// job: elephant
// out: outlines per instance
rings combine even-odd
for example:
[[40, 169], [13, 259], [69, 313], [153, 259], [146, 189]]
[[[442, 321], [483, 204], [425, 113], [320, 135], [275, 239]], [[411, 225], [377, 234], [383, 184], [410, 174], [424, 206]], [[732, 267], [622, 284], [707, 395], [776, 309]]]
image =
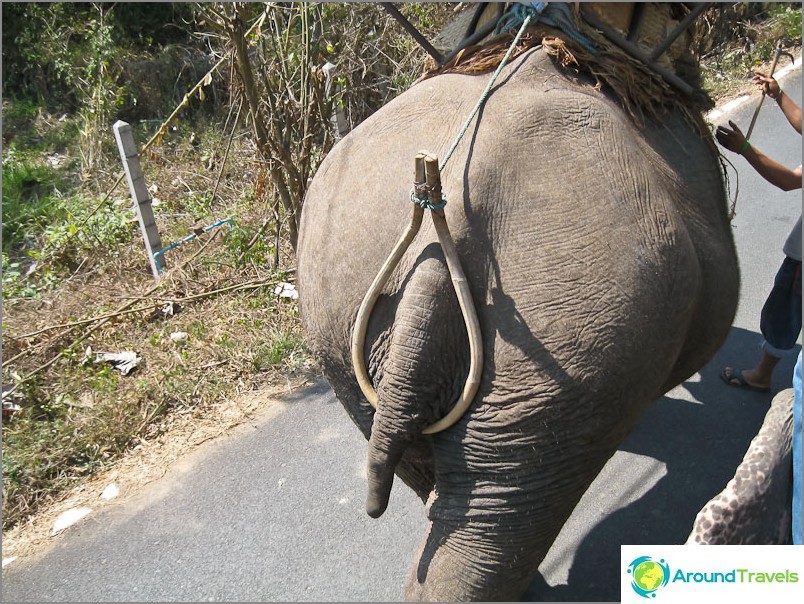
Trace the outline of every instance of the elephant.
[[794, 390], [790, 388], [782, 391], [775, 396], [758, 433], [751, 442], [745, 455], [734, 476], [720, 493], [707, 502], [696, 516], [692, 530], [687, 540], [687, 545], [777, 545], [792, 544], [791, 505], [793, 485], [792, 435]]
[[434, 223], [426, 218], [375, 301], [361, 352], [378, 399], [376, 410], [358, 384], [349, 348], [362, 299], [410, 219], [416, 155], [422, 150], [444, 155], [492, 76], [445, 73], [418, 82], [359, 125], [328, 153], [310, 184], [301, 215], [297, 260], [300, 315], [310, 348], [341, 404], [368, 441], [366, 512], [377, 518], [387, 508], [395, 475], [424, 502], [428, 522], [409, 574], [405, 595], [409, 600], [513, 600], [521, 596], [581, 496], [654, 400], [699, 370], [724, 342], [736, 312], [739, 284], [737, 257], [728, 218], [726, 182], [711, 133], [680, 109], [658, 107], [655, 115], [632, 116], [610, 90], [583, 73], [564, 70], [540, 45], [508, 61], [479, 113], [439, 175], [448, 204], [443, 210], [471, 293], [481, 337], [482, 371], [466, 412], [451, 427], [433, 434], [427, 429], [449, 412], [465, 386], [471, 363], [468, 331]]

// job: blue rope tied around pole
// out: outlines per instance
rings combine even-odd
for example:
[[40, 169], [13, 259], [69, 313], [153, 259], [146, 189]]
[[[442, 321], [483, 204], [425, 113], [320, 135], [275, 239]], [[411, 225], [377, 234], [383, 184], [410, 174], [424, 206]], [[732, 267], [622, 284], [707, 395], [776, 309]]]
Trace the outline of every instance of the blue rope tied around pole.
[[442, 195], [442, 199], [440, 203], [431, 203], [429, 197], [429, 192], [425, 192], [422, 194], [417, 194], [415, 189], [410, 192], [410, 200], [417, 205], [425, 209], [436, 210], [443, 209], [447, 203], [446, 196]]

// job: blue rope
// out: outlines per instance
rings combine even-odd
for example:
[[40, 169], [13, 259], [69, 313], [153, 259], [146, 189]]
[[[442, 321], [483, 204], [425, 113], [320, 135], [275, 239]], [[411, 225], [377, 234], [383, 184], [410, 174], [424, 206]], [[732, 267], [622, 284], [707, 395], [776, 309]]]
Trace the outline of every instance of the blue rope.
[[437, 210], [443, 209], [447, 203], [446, 196], [442, 195], [442, 199], [441, 203], [430, 203], [429, 198], [429, 193], [425, 193], [424, 196], [420, 197], [416, 195], [415, 191], [412, 190], [410, 194], [410, 200], [417, 205], [424, 209]]
[[528, 17], [535, 22], [538, 21], [548, 2], [528, 2], [526, 3], [514, 3], [501, 17], [496, 26], [494, 31], [495, 35], [508, 32], [518, 26]]
[[561, 30], [595, 57], [601, 53], [593, 46], [591, 41], [579, 33], [575, 28], [569, 6], [563, 2], [525, 2], [513, 4], [509, 9], [500, 19], [495, 30], [495, 34], [508, 32], [522, 22], [527, 15], [531, 16], [534, 22], [539, 21], [547, 25]]
[[494, 73], [488, 83], [480, 98], [473, 109], [452, 146], [447, 153], [445, 158], [439, 166], [439, 172], [443, 170], [474, 118], [488, 97], [491, 89], [503, 68], [506, 64], [524, 32], [531, 19], [531, 14], [525, 16], [523, 23], [505, 55]]

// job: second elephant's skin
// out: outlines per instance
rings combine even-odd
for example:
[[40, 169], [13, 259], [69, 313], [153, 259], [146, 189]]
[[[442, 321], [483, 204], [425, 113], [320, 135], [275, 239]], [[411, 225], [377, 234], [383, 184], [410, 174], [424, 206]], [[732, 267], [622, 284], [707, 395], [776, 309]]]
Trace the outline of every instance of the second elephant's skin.
[[734, 476], [720, 493], [707, 502], [696, 516], [692, 530], [686, 543], [692, 545], [792, 545], [791, 505], [793, 490], [793, 468], [792, 445], [794, 389], [790, 388], [778, 393], [774, 398], [759, 431], [750, 444], [747, 451]]
[[727, 200], [715, 146], [675, 112], [637, 126], [613, 99], [580, 80], [568, 78], [539, 47], [511, 61], [442, 174], [448, 222], [474, 298], [483, 337], [484, 366], [480, 388], [468, 411], [452, 428], [428, 437], [420, 431], [446, 414], [461, 392], [469, 366], [467, 334], [430, 216], [381, 295], [369, 322], [365, 350], [368, 370], [380, 399], [376, 413], [359, 390], [350, 361], [350, 339], [361, 300], [410, 218], [414, 157], [423, 149], [443, 157], [491, 76], [445, 74], [420, 82], [361, 124], [327, 155], [309, 189], [302, 216], [298, 254], [301, 317], [312, 348], [339, 400], [369, 441], [367, 511], [374, 517], [384, 512], [395, 471], [426, 503], [429, 522], [409, 575], [406, 597], [413, 600], [514, 600], [522, 594], [579, 499], [651, 402], [701, 368], [724, 341], [735, 314], [739, 285], [737, 258], [727, 216]]

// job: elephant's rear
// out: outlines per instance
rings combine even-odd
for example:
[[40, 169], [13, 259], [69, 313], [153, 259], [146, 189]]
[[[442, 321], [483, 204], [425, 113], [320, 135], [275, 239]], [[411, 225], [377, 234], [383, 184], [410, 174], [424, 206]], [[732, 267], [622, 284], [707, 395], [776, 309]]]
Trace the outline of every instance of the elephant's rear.
[[[679, 114], [666, 114], [663, 124], [647, 122], [639, 129], [615, 103], [600, 92], [565, 80], [540, 51], [533, 51], [511, 67], [441, 174], [448, 203], [445, 211], [478, 306], [491, 370], [485, 374], [484, 388], [490, 400], [524, 369], [535, 384], [547, 354], [565, 380], [585, 382], [587, 389], [610, 394], [628, 387], [650, 401], [699, 369], [723, 342], [735, 312], [738, 285], [736, 255], [726, 215], [725, 191], [714, 148]], [[312, 183], [302, 218], [299, 265], [302, 316], [313, 346], [346, 396], [353, 379], [348, 352], [352, 326], [361, 299], [409, 219], [414, 156], [422, 149], [443, 153], [449, 147], [486, 82], [485, 78], [444, 75], [421, 83], [375, 115], [336, 147]], [[400, 290], [424, 249], [436, 240], [426, 226], [403, 260], [388, 290]], [[368, 406], [354, 403], [365, 412], [360, 423], [367, 434], [372, 415]], [[568, 370], [582, 375], [578, 378], [562, 374]]]
[[[564, 78], [542, 51], [534, 50], [512, 63], [441, 175], [448, 202], [445, 212], [472, 291], [482, 331], [485, 368], [480, 389], [467, 413], [453, 428], [432, 437], [403, 434], [407, 428], [388, 429], [388, 439], [404, 438], [407, 451], [396, 471], [425, 498], [436, 481], [428, 510], [432, 525], [410, 578], [410, 598], [482, 599], [518, 597], [585, 489], [653, 399], [700, 368], [724, 341], [736, 309], [738, 275], [721, 174], [711, 142], [678, 114], [667, 114], [663, 123], [646, 122], [638, 128], [607, 95]], [[301, 311], [310, 342], [339, 398], [368, 438], [375, 415], [355, 383], [349, 353], [351, 331], [360, 301], [409, 218], [414, 156], [422, 149], [444, 154], [486, 84], [486, 77], [445, 75], [421, 83], [378, 113], [335, 148], [314, 180], [303, 212], [299, 252]], [[415, 383], [404, 385], [405, 399], [394, 416], [431, 413], [432, 399], [457, 398], [465, 372], [465, 332], [452, 328], [454, 355], [410, 322], [412, 316], [424, 324], [462, 320], [445, 281], [443, 257], [432, 251], [436, 240], [431, 228], [424, 228], [404, 257], [372, 317], [365, 351], [379, 391], [398, 367], [420, 367], [415, 358], [427, 360]], [[411, 361], [396, 361], [389, 347], [402, 346]]]

